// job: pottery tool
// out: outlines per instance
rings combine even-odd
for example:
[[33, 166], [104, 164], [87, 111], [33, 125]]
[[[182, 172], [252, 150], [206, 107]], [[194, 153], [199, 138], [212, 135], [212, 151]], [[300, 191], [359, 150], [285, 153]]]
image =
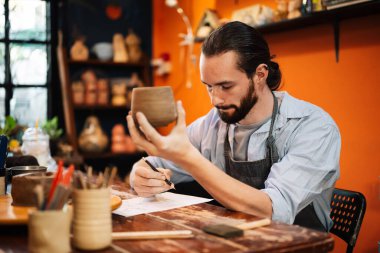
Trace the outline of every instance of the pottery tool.
[[172, 238], [170, 239], [185, 238], [190, 238], [194, 237], [194, 235], [191, 230], [173, 230], [171, 231], [149, 231], [127, 232], [113, 232], [112, 235], [112, 239], [115, 240], [129, 240], [148, 239], [167, 239]]
[[[145, 157], [142, 158], [144, 161], [153, 171], [161, 173], [161, 172], [158, 171], [157, 168], [154, 167], [149, 161], [145, 159]], [[174, 184], [165, 177], [165, 180], [164, 180], [166, 183], [167, 184], [170, 186], [171, 186], [172, 189], [175, 189]]]
[[113, 185], [112, 184], [114, 179], [117, 173], [117, 167], [115, 166], [113, 166], [111, 170], [111, 171], [110, 175], [108, 179], [107, 186]]
[[55, 210], [62, 209], [66, 203], [69, 196], [71, 192], [70, 187], [71, 179], [75, 169], [74, 165], [70, 165], [68, 169], [64, 174], [55, 189], [52, 200], [49, 202], [46, 209], [51, 210]]
[[269, 225], [272, 221], [268, 218], [264, 218], [264, 219], [242, 224], [236, 226], [232, 226], [224, 224], [220, 224], [210, 225], [203, 227], [202, 230], [207, 233], [226, 238], [241, 236], [244, 234], [244, 230], [247, 230], [264, 226]]
[[38, 210], [42, 210], [43, 206], [44, 199], [43, 201], [44, 195], [43, 197], [44, 193], [43, 186], [40, 184], [39, 184], [35, 186], [34, 191], [35, 196], [36, 200], [37, 208]]

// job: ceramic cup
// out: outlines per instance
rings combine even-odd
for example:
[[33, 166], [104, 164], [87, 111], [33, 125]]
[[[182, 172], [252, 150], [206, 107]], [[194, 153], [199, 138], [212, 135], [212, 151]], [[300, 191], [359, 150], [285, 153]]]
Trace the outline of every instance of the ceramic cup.
[[177, 118], [177, 113], [176, 106], [172, 90], [170, 86], [164, 86], [162, 87], [146, 87], [134, 88], [132, 91], [131, 112], [134, 119], [137, 112], [142, 112], [146, 117], [152, 126], [159, 127], [166, 126]]
[[71, 251], [70, 244], [70, 233], [71, 215], [69, 211], [57, 210], [50, 210], [48, 211], [35, 211], [29, 214], [28, 229], [28, 246], [29, 252], [36, 253], [49, 253], [53, 252], [58, 253], [66, 253]]
[[99, 189], [81, 190], [75, 189], [73, 195], [74, 214], [73, 223], [73, 243], [75, 247], [84, 250], [96, 250], [106, 248], [111, 244], [112, 238], [112, 224], [111, 217], [110, 194], [110, 188], [101, 188]]

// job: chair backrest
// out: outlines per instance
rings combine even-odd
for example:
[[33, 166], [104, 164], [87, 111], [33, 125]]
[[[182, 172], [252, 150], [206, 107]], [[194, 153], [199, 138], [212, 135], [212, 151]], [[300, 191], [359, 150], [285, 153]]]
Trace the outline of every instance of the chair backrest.
[[362, 193], [353, 191], [346, 190], [335, 188], [333, 192], [331, 203], [331, 211], [330, 216], [334, 223], [334, 224], [330, 232], [336, 235], [342, 239], [347, 243], [347, 253], [352, 252], [356, 242], [364, 216], [366, 208], [366, 201], [365, 197]]

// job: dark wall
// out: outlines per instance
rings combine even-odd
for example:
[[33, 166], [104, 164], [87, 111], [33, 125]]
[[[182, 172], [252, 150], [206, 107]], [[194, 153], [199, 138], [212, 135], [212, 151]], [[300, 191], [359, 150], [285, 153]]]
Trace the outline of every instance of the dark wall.
[[[96, 42], [112, 42], [112, 38], [115, 33], [121, 33], [125, 36], [128, 32], [128, 29], [132, 29], [141, 39], [141, 47], [144, 53], [149, 57], [151, 57], [152, 47], [152, 5], [151, 0], [122, 0], [118, 1], [104, 0], [92, 0], [86, 1], [72, 0], [67, 2], [65, 20], [64, 24], [66, 37], [65, 38], [68, 48], [71, 46], [74, 41], [76, 36], [81, 35], [85, 36], [86, 40], [86, 44], [90, 49]], [[108, 4], [114, 2], [116, 2], [122, 9], [121, 17], [117, 20], [111, 20], [106, 15], [106, 8]]]

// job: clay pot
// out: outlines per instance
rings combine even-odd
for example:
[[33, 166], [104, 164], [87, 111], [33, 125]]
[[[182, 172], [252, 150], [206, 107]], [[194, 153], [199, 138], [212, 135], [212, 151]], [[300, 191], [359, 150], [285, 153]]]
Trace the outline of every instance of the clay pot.
[[89, 116], [86, 120], [84, 127], [80, 135], [79, 140], [79, 146], [82, 151], [90, 153], [97, 153], [101, 152], [105, 150], [108, 144], [108, 138], [102, 129], [99, 122], [98, 118], [94, 116]]
[[162, 87], [144, 87], [134, 88], [132, 91], [132, 96], [131, 109], [134, 119], [136, 112], [141, 112], [145, 115], [152, 126], [156, 127], [160, 127], [165, 126], [174, 121], [177, 117], [177, 112], [173, 94], [173, 92], [170, 86], [164, 86]]

